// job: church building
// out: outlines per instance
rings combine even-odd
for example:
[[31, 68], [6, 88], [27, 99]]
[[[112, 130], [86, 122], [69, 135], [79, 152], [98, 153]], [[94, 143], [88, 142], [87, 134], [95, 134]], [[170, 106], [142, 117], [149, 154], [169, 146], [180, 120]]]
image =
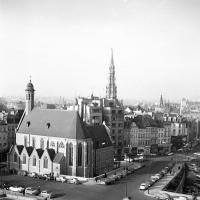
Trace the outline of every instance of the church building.
[[57, 176], [61, 174], [84, 177], [90, 177], [107, 172], [113, 169], [113, 158], [114, 152], [111, 140], [108, 134], [107, 129], [104, 125], [100, 125], [94, 126], [85, 124], [80, 117], [78, 111], [73, 111], [53, 109], [40, 109], [34, 107], [34, 96], [35, 90], [31, 81], [27, 84], [26, 91], [26, 108], [18, 126], [16, 134], [16, 145], [12, 146], [9, 152], [8, 159], [8, 165], [10, 169], [20, 170], [24, 170], [28, 172], [35, 172], [39, 174], [50, 174]]

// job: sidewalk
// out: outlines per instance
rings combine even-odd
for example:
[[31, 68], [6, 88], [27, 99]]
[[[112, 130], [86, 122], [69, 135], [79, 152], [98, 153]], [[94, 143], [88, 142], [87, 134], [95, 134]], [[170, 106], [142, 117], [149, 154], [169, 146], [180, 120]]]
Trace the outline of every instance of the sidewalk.
[[148, 196], [154, 197], [154, 198], [164, 196], [161, 193], [162, 189], [166, 186], [167, 183], [169, 183], [169, 181], [173, 179], [176, 174], [178, 173], [180, 164], [177, 164], [173, 167], [172, 172], [175, 172], [172, 174], [168, 173], [162, 178], [147, 190], [143, 193]]

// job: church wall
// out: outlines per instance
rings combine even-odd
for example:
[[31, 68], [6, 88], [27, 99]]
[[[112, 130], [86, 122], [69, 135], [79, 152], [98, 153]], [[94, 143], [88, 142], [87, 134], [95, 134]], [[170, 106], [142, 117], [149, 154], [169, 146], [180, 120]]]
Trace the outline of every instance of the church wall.
[[96, 149], [96, 174], [102, 174], [109, 171], [113, 169], [114, 163], [114, 151], [113, 147], [105, 147], [107, 148]]
[[[29, 171], [29, 157], [27, 151], [26, 152], [25, 147], [22, 151], [21, 156], [20, 154], [20, 158], [21, 162], [20, 160], [21, 166], [20, 168], [22, 169], [20, 170]], [[25, 155], [26, 159], [26, 163], [24, 165], [23, 160], [23, 155]]]
[[[16, 151], [16, 147], [14, 147], [11, 151], [8, 157], [8, 163], [9, 169], [14, 169], [19, 170], [20, 166], [20, 157], [17, 150]], [[14, 162], [14, 156], [15, 152], [17, 155], [17, 162]]]
[[[35, 172], [39, 174], [40, 172], [40, 160], [36, 151], [35, 149], [30, 156], [29, 167], [29, 171], [31, 172]], [[36, 166], [33, 166], [33, 159], [34, 155], [36, 158]]]
[[[53, 172], [53, 163], [50, 158], [47, 152], [48, 151], [44, 151], [44, 152], [40, 160], [40, 173], [45, 174], [49, 174]], [[44, 168], [44, 159], [45, 155], [48, 159], [48, 167], [46, 168]]]

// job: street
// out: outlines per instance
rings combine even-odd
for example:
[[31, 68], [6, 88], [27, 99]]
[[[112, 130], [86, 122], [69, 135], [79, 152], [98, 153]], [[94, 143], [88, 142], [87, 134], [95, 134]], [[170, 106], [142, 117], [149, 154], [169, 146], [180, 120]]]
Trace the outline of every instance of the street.
[[59, 200], [63, 199], [76, 200], [98, 200], [100, 199], [109, 200], [113, 199], [118, 200], [122, 200], [125, 195], [126, 191], [126, 181], [127, 183], [127, 192], [128, 196], [131, 196], [133, 200], [145, 200], [152, 199], [151, 197], [145, 196], [143, 192], [138, 189], [141, 183], [146, 181], [153, 174], [157, 173], [160, 169], [169, 164], [169, 161], [165, 161], [148, 161], [145, 163], [145, 167], [137, 171], [133, 174], [112, 185], [83, 185], [85, 184], [80, 185], [76, 185], [51, 181], [45, 181], [28, 177], [18, 176], [3, 176], [3, 181], [7, 181], [12, 184], [30, 186], [39, 186], [43, 189], [48, 189], [53, 192], [57, 196], [55, 198]]

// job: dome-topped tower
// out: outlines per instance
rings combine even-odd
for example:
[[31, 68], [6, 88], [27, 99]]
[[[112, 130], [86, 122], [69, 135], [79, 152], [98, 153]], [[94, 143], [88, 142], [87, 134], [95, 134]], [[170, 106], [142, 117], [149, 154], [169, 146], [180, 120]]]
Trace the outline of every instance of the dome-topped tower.
[[34, 91], [35, 93], [34, 87], [31, 81], [31, 78], [30, 81], [27, 85], [26, 88], [25, 92], [26, 90], [26, 109], [25, 107], [26, 111], [26, 115], [30, 113], [34, 107]]

